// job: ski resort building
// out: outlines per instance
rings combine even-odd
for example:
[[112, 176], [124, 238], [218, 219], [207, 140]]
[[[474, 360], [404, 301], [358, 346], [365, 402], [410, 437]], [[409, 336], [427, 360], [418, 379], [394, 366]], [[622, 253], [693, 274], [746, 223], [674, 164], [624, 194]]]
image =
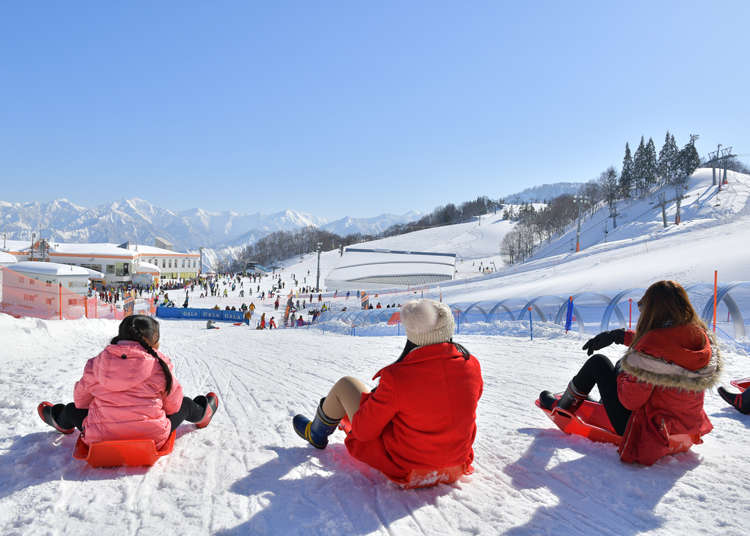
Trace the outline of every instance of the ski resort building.
[[325, 285], [328, 289], [348, 290], [369, 289], [380, 289], [398, 287], [405, 287], [436, 283], [452, 280], [455, 273], [456, 253], [443, 253], [376, 249], [346, 248], [337, 267], [326, 276]]
[[33, 243], [26, 241], [8, 241], [9, 252], [17, 261], [46, 261], [83, 267], [103, 274], [103, 282], [109, 285], [126, 285], [132, 283], [146, 285], [157, 283], [162, 279], [194, 279], [199, 273], [200, 254], [196, 253], [182, 253], [156, 247], [132, 244], [128, 242], [119, 245], [112, 243], [61, 243], [39, 240]]

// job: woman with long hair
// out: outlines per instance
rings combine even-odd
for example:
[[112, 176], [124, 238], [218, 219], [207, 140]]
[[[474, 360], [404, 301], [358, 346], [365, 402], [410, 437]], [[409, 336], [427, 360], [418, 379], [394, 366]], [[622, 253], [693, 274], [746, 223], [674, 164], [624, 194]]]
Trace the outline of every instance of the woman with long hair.
[[583, 347], [590, 354], [613, 343], [625, 344], [629, 348], [615, 366], [605, 355], [597, 354], [589, 358], [570, 382], [559, 400], [549, 391], [542, 391], [539, 397], [540, 404], [547, 409], [559, 408], [574, 413], [596, 385], [602, 402], [614, 430], [624, 437], [619, 448], [622, 461], [650, 465], [670, 452], [669, 439], [672, 434], [687, 434], [699, 442], [701, 436], [711, 431], [712, 426], [703, 409], [704, 391], [717, 383], [721, 367], [719, 351], [714, 338], [693, 308], [683, 287], [674, 281], [663, 280], [652, 284], [638, 302], [640, 313], [635, 332], [620, 329], [604, 332], [586, 342]]
[[82, 377], [75, 385], [73, 402], [66, 404], [53, 404], [43, 401], [38, 407], [38, 414], [44, 422], [64, 434], [71, 434], [76, 428], [81, 431], [84, 442], [90, 445], [97, 442], [122, 439], [153, 439], [157, 450], [166, 442], [171, 432], [187, 419], [201, 429], [209, 424], [218, 407], [218, 396], [213, 392], [190, 399], [183, 396], [183, 389], [175, 377], [172, 364], [168, 357], [159, 351], [160, 334], [158, 322], [150, 316], [132, 315], [123, 319], [118, 328], [118, 333], [101, 353], [87, 361]]

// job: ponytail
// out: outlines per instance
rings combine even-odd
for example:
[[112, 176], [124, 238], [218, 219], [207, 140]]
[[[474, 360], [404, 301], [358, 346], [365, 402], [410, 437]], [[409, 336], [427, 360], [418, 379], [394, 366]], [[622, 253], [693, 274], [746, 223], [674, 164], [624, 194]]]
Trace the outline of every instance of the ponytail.
[[122, 320], [119, 326], [118, 335], [111, 340], [112, 345], [124, 340], [137, 342], [152, 356], [157, 360], [165, 376], [166, 384], [166, 393], [170, 394], [173, 384], [173, 377], [168, 365], [148, 343], [146, 339], [153, 340], [158, 340], [159, 334], [159, 325], [157, 321], [150, 317], [143, 315], [131, 315]]

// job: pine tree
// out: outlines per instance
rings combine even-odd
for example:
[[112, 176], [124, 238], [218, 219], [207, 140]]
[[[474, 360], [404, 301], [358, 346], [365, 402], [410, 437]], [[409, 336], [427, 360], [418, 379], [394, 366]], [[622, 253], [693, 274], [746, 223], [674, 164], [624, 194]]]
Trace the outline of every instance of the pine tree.
[[634, 166], [630, 148], [628, 143], [626, 143], [625, 152], [622, 169], [619, 181], [620, 193], [623, 198], [630, 198], [633, 186], [634, 172], [633, 168]]
[[643, 167], [644, 165], [644, 183], [645, 189], [644, 193], [651, 188], [656, 185], [658, 172], [657, 167], [658, 166], [655, 145], [652, 138], [651, 137], [645, 147]]
[[662, 186], [674, 183], [675, 171], [677, 163], [677, 157], [679, 153], [674, 136], [667, 131], [664, 144], [659, 154], [657, 168], [660, 184]]
[[689, 176], [697, 169], [700, 164], [700, 158], [695, 147], [695, 138], [691, 137], [690, 142], [680, 151], [678, 156], [679, 166], [678, 183], [684, 187], [687, 183]]
[[645, 162], [646, 158], [645, 151], [646, 151], [644, 139], [642, 135], [639, 145], [634, 154], [633, 159], [633, 177], [635, 185], [635, 188], [639, 196], [642, 196], [646, 189], [646, 166]]

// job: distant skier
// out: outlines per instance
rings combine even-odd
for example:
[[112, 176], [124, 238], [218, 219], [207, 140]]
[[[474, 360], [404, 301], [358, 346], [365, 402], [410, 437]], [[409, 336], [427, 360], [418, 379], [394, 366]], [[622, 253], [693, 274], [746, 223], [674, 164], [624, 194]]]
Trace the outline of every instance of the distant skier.
[[624, 439], [619, 449], [621, 461], [649, 465], [670, 452], [668, 437], [675, 434], [689, 434], [695, 443], [713, 428], [703, 408], [705, 390], [717, 383], [721, 369], [719, 350], [706, 326], [694, 310], [684, 289], [675, 281], [660, 281], [651, 285], [638, 302], [640, 314], [635, 332], [620, 329], [604, 332], [586, 342], [583, 347], [590, 354], [613, 343], [625, 344], [630, 347], [614, 367], [606, 356], [598, 353], [589, 358], [569, 384], [559, 401], [548, 391], [541, 391], [539, 403], [548, 410], [557, 407], [575, 413], [595, 384], [613, 428]]
[[82, 378], [75, 385], [74, 402], [66, 404], [53, 404], [43, 401], [38, 407], [38, 414], [44, 422], [64, 434], [70, 434], [77, 428], [86, 434], [81, 436], [87, 445], [103, 441], [134, 438], [154, 440], [157, 450], [166, 442], [171, 432], [185, 420], [196, 424], [198, 428], [207, 427], [218, 407], [218, 396], [212, 392], [191, 399], [183, 396], [182, 387], [174, 376], [172, 364], [167, 356], [158, 351], [160, 339], [159, 324], [155, 319], [144, 315], [130, 315], [119, 324], [118, 334], [100, 354], [87, 361]]
[[395, 362], [379, 371], [373, 378], [380, 378], [379, 386], [371, 391], [358, 379], [347, 376], [337, 381], [325, 398], [321, 399], [312, 421], [302, 415], [295, 416], [292, 423], [296, 433], [317, 448], [326, 448], [328, 437], [346, 416], [351, 424], [345, 443], [352, 456], [379, 470], [403, 487], [419, 487], [454, 481], [462, 475], [472, 473], [473, 450], [472, 446], [476, 432], [476, 408], [483, 386], [479, 362], [463, 346], [452, 342], [454, 323], [450, 307], [432, 300], [420, 300], [407, 303], [401, 313], [401, 320], [406, 330], [407, 342], [401, 355]]

